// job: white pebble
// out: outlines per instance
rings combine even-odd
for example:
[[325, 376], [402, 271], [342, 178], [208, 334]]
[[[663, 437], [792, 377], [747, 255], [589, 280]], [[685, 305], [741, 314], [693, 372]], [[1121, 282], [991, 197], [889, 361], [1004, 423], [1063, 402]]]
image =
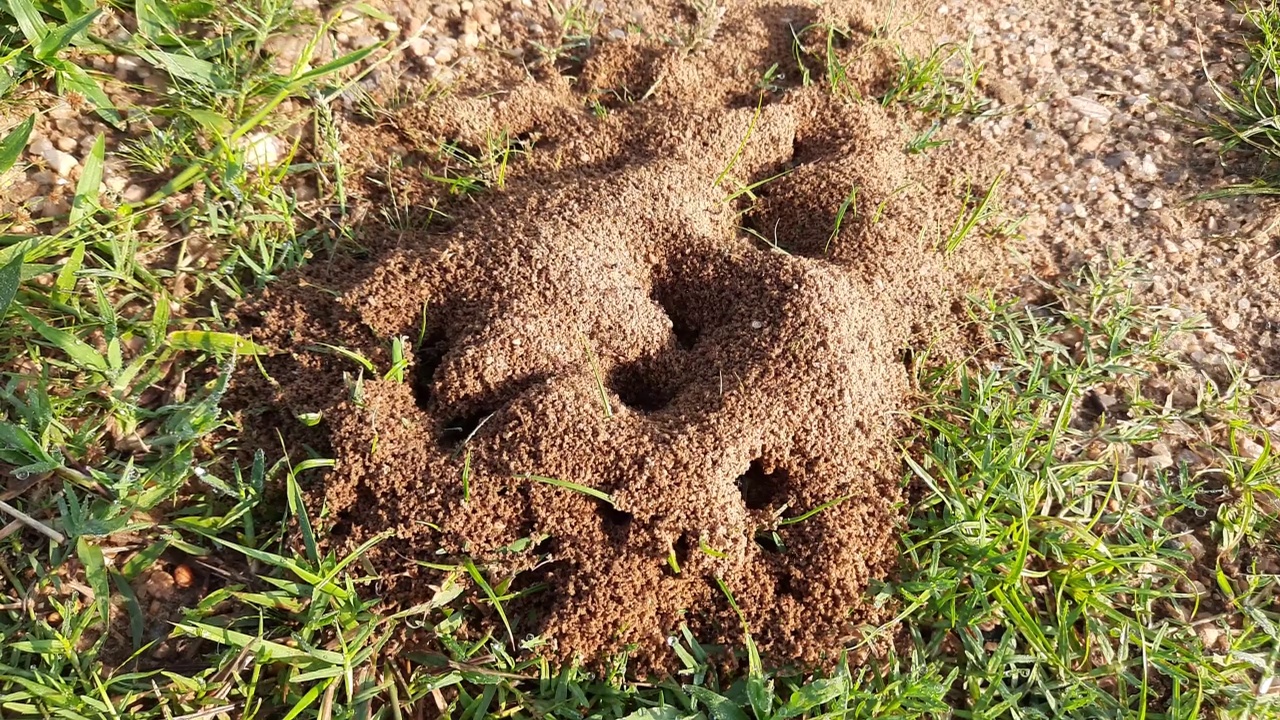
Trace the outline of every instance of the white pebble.
[[60, 176], [65, 176], [69, 174], [73, 168], [77, 166], [78, 162], [75, 157], [65, 152], [55, 148], [51, 148], [40, 155], [52, 170]]
[[122, 194], [123, 199], [127, 202], [132, 203], [138, 203], [144, 201], [148, 194], [146, 189], [139, 185], [133, 184], [125, 188]]
[[268, 133], [257, 132], [243, 138], [240, 143], [240, 149], [243, 151], [246, 165], [252, 168], [258, 168], [275, 165], [283, 154], [282, 144], [278, 139]]
[[409, 41], [406, 49], [408, 53], [419, 59], [429, 58], [432, 48], [431, 42], [424, 38], [416, 37]]

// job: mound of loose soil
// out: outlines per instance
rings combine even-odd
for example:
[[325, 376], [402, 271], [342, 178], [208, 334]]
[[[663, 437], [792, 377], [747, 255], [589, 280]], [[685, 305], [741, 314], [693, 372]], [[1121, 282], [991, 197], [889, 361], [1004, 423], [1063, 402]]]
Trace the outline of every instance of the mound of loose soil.
[[[929, 342], [957, 292], [955, 276], [936, 248], [958, 209], [956, 180], [945, 156], [908, 156], [900, 124], [876, 104], [838, 99], [818, 86], [760, 97], [721, 61], [640, 42], [617, 44], [589, 60], [576, 86], [557, 79], [520, 82], [503, 94], [459, 94], [401, 114], [399, 133], [450, 141], [477, 154], [502, 132], [526, 148], [482, 196], [448, 204], [449, 220], [418, 230], [367, 225], [361, 239], [377, 250], [367, 262], [343, 261], [279, 284], [239, 315], [257, 340], [282, 351], [265, 362], [271, 381], [245, 377], [241, 399], [250, 428], [299, 425], [289, 415], [322, 413], [323, 423], [307, 433], [339, 461], [322, 486], [334, 544], [349, 548], [385, 530], [394, 534], [369, 556], [385, 574], [391, 593], [410, 601], [430, 598], [433, 571], [416, 563], [465, 554], [501, 573], [521, 571], [512, 590], [531, 590], [509, 606], [519, 634], [542, 633], [552, 656], [596, 659], [630, 646], [642, 661], [666, 665], [665, 639], [684, 621], [706, 640], [738, 641], [742, 629], [715, 579], [731, 590], [761, 648], [778, 662], [820, 662], [879, 617], [863, 596], [868, 583], [894, 568], [901, 469], [897, 449], [911, 390], [904, 354]], [[726, 57], [750, 69], [791, 54], [769, 26]], [[652, 87], [666, 88], [642, 103], [611, 102], [603, 119], [586, 108], [603, 87]], [[404, 380], [383, 377], [393, 337], [406, 337], [411, 352]], [[373, 360], [378, 376], [320, 345], [343, 345]], [[385, 128], [352, 128], [348, 137], [386, 147]]]

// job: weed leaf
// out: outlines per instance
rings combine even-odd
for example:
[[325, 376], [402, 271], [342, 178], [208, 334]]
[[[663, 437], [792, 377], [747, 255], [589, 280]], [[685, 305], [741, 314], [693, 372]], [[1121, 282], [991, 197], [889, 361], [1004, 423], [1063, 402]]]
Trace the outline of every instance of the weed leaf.
[[204, 0], [189, 0], [189, 1], [176, 3], [171, 7], [172, 11], [177, 18], [182, 21], [187, 21], [198, 18], [206, 17], [216, 9], [215, 5]]
[[126, 579], [120, 573], [114, 572], [110, 574], [117, 591], [124, 600], [124, 606], [129, 618], [131, 644], [134, 651], [141, 648], [145, 630], [145, 620], [134, 590]]
[[75, 246], [59, 271], [55, 281], [55, 291], [54, 296], [56, 300], [63, 301], [74, 288], [77, 279], [76, 275], [82, 266], [86, 250], [86, 244], [82, 242]]
[[290, 664], [306, 666], [321, 662], [340, 666], [345, 662], [341, 653], [316, 648], [304, 649], [291, 647], [236, 631], [195, 622], [174, 624], [176, 629], [191, 636], [237, 647], [249, 647], [263, 654], [263, 659], [272, 662], [286, 662]]
[[[90, 215], [92, 209], [97, 203], [102, 180], [105, 149], [105, 138], [104, 134], [99, 134], [89, 154], [85, 159], [80, 179], [78, 181], [69, 216], [69, 224], [73, 226]], [[81, 257], [83, 257], [83, 250], [81, 246]]]
[[16, 296], [21, 280], [24, 255], [20, 253], [0, 270], [0, 321], [6, 316], [10, 305]]
[[688, 718], [696, 717], [696, 715], [687, 715], [680, 712], [673, 706], [665, 706], [656, 708], [644, 708], [633, 712], [619, 719], [622, 720], [685, 720]]
[[796, 689], [789, 698], [787, 703], [779, 711], [775, 717], [781, 720], [813, 713], [823, 705], [837, 699], [848, 690], [848, 681], [842, 676], [830, 678], [817, 679], [808, 684]]
[[216, 65], [205, 60], [182, 54], [139, 48], [137, 54], [159, 69], [161, 69], [175, 77], [190, 81], [208, 89], [218, 89], [222, 86], [221, 75]]
[[0, 7], [7, 5], [7, 9], [17, 22], [22, 33], [31, 45], [38, 45], [48, 32], [45, 22], [31, 0], [0, 0]]
[[300, 75], [289, 84], [296, 88], [300, 88], [315, 80], [360, 62], [363, 59], [383, 46], [379, 43], [347, 54], [321, 66]]
[[68, 17], [84, 15], [92, 10], [96, 4], [96, 0], [89, 0], [87, 3], [83, 0], [61, 0], [60, 4], [65, 16]]
[[168, 342], [171, 347], [181, 350], [200, 350], [222, 354], [255, 355], [269, 353], [268, 349], [240, 336], [231, 333], [193, 330], [173, 331], [168, 336]]
[[109, 367], [106, 361], [94, 348], [70, 333], [53, 327], [19, 307], [17, 311], [41, 336], [68, 355], [75, 362], [83, 367], [101, 372], [105, 372]]
[[690, 685], [685, 687], [686, 692], [705, 705], [711, 716], [714, 720], [750, 720], [746, 713], [735, 704], [727, 698], [707, 688], [700, 686]]
[[612, 507], [616, 507], [615, 500], [613, 496], [601, 490], [569, 481], [532, 474], [519, 475], [521, 478], [559, 487], [593, 497], [606, 503]]
[[165, 0], [136, 0], [135, 11], [138, 28], [141, 34], [148, 39], [155, 40], [167, 34], [175, 34], [179, 25], [176, 15]]
[[86, 578], [94, 594], [94, 603], [104, 627], [108, 626], [110, 622], [110, 604], [111, 590], [102, 550], [99, 546], [90, 542], [85, 536], [80, 536], [76, 542], [77, 555], [83, 566], [85, 571]]
[[35, 115], [32, 115], [11, 130], [0, 143], [0, 174], [4, 173], [13, 167], [27, 143], [34, 125]]
[[87, 13], [64, 25], [58, 27], [44, 37], [34, 50], [34, 56], [39, 60], [47, 60], [53, 57], [72, 43], [77, 35], [89, 27], [101, 12], [100, 8]]
[[234, 129], [234, 123], [223, 115], [212, 111], [196, 108], [187, 108], [182, 111], [203, 127], [216, 133], [228, 136]]
[[121, 128], [121, 116], [99, 84], [76, 64], [54, 57], [46, 63], [54, 69], [59, 93], [64, 96], [72, 92], [82, 95], [93, 105], [97, 114], [114, 127]]
[[22, 426], [0, 421], [0, 454], [7, 463], [17, 465], [27, 464], [33, 459], [38, 461], [47, 460], [49, 456], [28, 430]]
[[306, 468], [300, 467], [296, 469], [291, 469], [287, 477], [287, 499], [290, 512], [296, 517], [303, 539], [308, 558], [314, 563], [319, 563], [319, 552], [315, 535], [308, 517], [300, 486], [297, 480], [297, 474]]

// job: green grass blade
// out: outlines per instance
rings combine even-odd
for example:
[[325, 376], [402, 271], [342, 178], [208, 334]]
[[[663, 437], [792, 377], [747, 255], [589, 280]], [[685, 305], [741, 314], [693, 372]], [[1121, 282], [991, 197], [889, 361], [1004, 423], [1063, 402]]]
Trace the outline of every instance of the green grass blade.
[[110, 622], [110, 610], [111, 588], [102, 550], [99, 546], [88, 541], [86, 537], [82, 536], [77, 539], [76, 546], [77, 556], [83, 565], [88, 582], [94, 593], [94, 604], [105, 628]]
[[35, 115], [30, 115], [23, 121], [13, 128], [0, 142], [0, 174], [4, 173], [13, 167], [27, 143], [34, 125]]
[[39, 60], [48, 60], [67, 47], [74, 41], [76, 37], [90, 26], [101, 12], [101, 9], [95, 9], [62, 26], [57, 27], [46, 35], [36, 46], [34, 50], [34, 56]]
[[211, 62], [187, 55], [143, 48], [139, 48], [134, 51], [152, 65], [175, 77], [189, 81], [209, 90], [222, 89], [225, 85], [219, 68]]
[[44, 38], [48, 31], [45, 22], [31, 0], [0, 0], [0, 8], [7, 4], [7, 9], [17, 22], [22, 33], [32, 46], [37, 46]]
[[509, 640], [513, 649], [517, 647], [511, 626], [505, 611], [497, 595], [472, 560], [468, 558], [465, 561], [464, 566], [471, 577], [480, 587], [495, 609], [507, 632]]
[[21, 281], [24, 254], [19, 253], [0, 270], [0, 320], [4, 319], [18, 291]]
[[616, 507], [613, 496], [600, 490], [573, 482], [549, 477], [531, 474], [518, 476], [523, 479], [536, 481], [577, 492], [600, 500], [608, 504], [612, 507]]
[[65, 302], [76, 283], [77, 275], [83, 264], [86, 250], [86, 244], [82, 242], [76, 244], [56, 276], [53, 297], [56, 302]]
[[759, 98], [756, 108], [746, 131], [737, 148], [727, 164], [715, 179], [712, 184], [713, 188], [718, 186], [733, 169], [739, 161], [755, 129], [756, 125], [761, 113], [764, 96], [762, 92]]
[[136, 0], [134, 8], [138, 29], [141, 34], [148, 39], [155, 40], [166, 35], [176, 34], [178, 30], [178, 19], [166, 0]]
[[89, 215], [97, 205], [103, 174], [103, 169], [105, 150], [105, 135], [99, 134], [89, 154], [85, 159], [82, 171], [72, 203], [69, 219], [69, 224], [74, 226]]
[[199, 350], [221, 354], [253, 355], [268, 354], [270, 350], [247, 339], [231, 333], [209, 331], [186, 330], [169, 332], [167, 341], [170, 346], [179, 350]]
[[96, 113], [112, 126], [118, 129], [122, 127], [121, 117], [102, 87], [86, 71], [76, 64], [55, 57], [46, 63], [55, 70], [55, 77], [60, 94], [64, 96], [72, 91], [85, 97], [94, 106]]
[[107, 362], [95, 349], [72, 334], [50, 326], [20, 307], [15, 310], [27, 322], [45, 339], [66, 354], [74, 361], [83, 367], [102, 372], [106, 372], [109, 367]]

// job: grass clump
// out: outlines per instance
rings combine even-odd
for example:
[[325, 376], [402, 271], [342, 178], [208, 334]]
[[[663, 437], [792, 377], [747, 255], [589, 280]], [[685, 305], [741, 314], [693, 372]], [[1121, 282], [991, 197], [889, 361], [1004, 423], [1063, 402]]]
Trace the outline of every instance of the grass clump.
[[979, 114], [989, 103], [978, 88], [984, 65], [974, 59], [970, 44], [949, 43], [936, 47], [925, 57], [912, 57], [899, 47], [897, 72], [886, 91], [882, 94], [880, 100], [883, 105], [904, 104], [923, 112], [944, 117]]
[[1244, 43], [1250, 59], [1242, 71], [1225, 86], [1210, 76], [1208, 81], [1218, 100], [1220, 113], [1210, 113], [1210, 119], [1202, 126], [1206, 135], [1202, 140], [1218, 141], [1224, 153], [1241, 149], [1251, 150], [1262, 162], [1261, 177], [1252, 184], [1234, 186], [1209, 193], [1211, 197], [1250, 194], [1276, 194], [1277, 190], [1276, 162], [1280, 157], [1280, 130], [1277, 126], [1277, 119], [1280, 115], [1280, 4], [1273, 0], [1241, 8], [1245, 19], [1256, 30]]
[[[1217, 460], [1201, 468], [1179, 463], [1163, 469], [1134, 459], [1134, 446], [1160, 439], [1169, 423], [1240, 423], [1237, 395], [1217, 393], [1220, 402], [1175, 413], [1144, 382], [1177, 360], [1164, 343], [1185, 329], [1134, 303], [1126, 284], [1133, 270], [1123, 270], [1111, 279], [1091, 274], [1059, 291], [1050, 306], [1028, 307], [989, 302], [979, 306], [979, 318], [1003, 352], [982, 370], [972, 365], [947, 367], [927, 374], [922, 383], [935, 388], [932, 402], [918, 417], [925, 432], [906, 458], [918, 496], [904, 540], [905, 574], [884, 591], [905, 603], [900, 616], [924, 655], [963, 680], [951, 689], [954, 706], [973, 718], [1015, 712], [1022, 717], [1134, 717], [1269, 716], [1278, 706], [1265, 692], [1280, 646], [1273, 596], [1277, 578], [1261, 569], [1263, 558], [1275, 558], [1274, 508], [1237, 527], [1241, 498], [1260, 490], [1273, 500], [1280, 463], [1269, 453], [1245, 459], [1233, 447], [1208, 449]], [[1087, 404], [1100, 391], [1122, 399], [1100, 413]], [[1217, 544], [1217, 557], [1204, 552]]]

